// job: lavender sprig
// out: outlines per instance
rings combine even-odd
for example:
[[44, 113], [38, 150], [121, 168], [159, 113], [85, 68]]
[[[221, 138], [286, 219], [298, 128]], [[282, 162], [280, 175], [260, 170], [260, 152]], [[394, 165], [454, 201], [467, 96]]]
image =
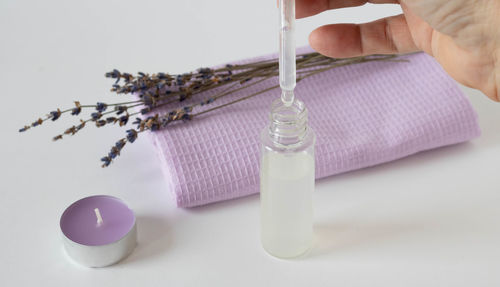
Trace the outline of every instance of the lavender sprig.
[[[126, 126], [131, 124], [136, 127], [126, 129], [126, 136], [115, 143], [106, 156], [101, 158], [103, 168], [109, 166], [120, 154], [127, 143], [134, 143], [144, 131], [154, 132], [165, 128], [174, 122], [188, 122], [202, 115], [240, 102], [279, 87], [275, 85], [223, 104], [199, 111], [197, 110], [207, 105], [212, 105], [222, 98], [277, 76], [279, 72], [277, 59], [272, 59], [245, 64], [229, 65], [215, 69], [209, 68], [201, 68], [194, 72], [176, 75], [164, 73], [148, 74], [139, 72], [135, 75], [114, 70], [104, 75], [114, 80], [110, 91], [122, 96], [130, 95], [135, 98], [129, 101], [109, 104], [104, 102], [98, 102], [93, 105], [81, 105], [79, 101], [74, 101], [74, 107], [62, 110], [56, 109], [20, 129], [19, 132], [24, 132], [30, 129], [41, 125], [48, 120], [55, 121], [67, 114], [74, 116], [79, 116], [85, 111], [89, 111], [89, 117], [80, 119], [78, 124], [70, 127], [60, 134], [53, 137], [54, 142], [68, 135], [74, 135], [87, 126], [89, 122], [93, 122], [97, 128], [111, 125]], [[376, 55], [343, 59], [329, 58], [317, 53], [308, 53], [297, 56], [297, 82], [325, 71], [342, 66], [373, 61], [400, 61], [396, 55]], [[165, 113], [156, 112], [158, 109], [176, 103], [180, 106]], [[219, 90], [213, 97], [203, 98], [203, 93], [217, 88]], [[187, 99], [196, 99], [194, 103], [187, 105], [183, 104]]]

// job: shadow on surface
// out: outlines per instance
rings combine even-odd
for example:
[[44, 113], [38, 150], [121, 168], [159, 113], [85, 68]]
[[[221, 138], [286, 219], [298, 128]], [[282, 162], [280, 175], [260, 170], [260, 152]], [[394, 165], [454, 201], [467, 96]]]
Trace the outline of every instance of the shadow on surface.
[[421, 165], [429, 165], [451, 157], [457, 156], [463, 153], [471, 152], [476, 148], [473, 142], [466, 142], [448, 146], [441, 147], [421, 152], [388, 162], [369, 167], [364, 168], [357, 170], [349, 171], [341, 174], [329, 176], [316, 181], [316, 184], [327, 184], [330, 182], [338, 180], [349, 180], [363, 176], [373, 176], [380, 172], [388, 172], [405, 168], [417, 167]]
[[[380, 222], [361, 222], [357, 219], [353, 219], [352, 222], [345, 218], [340, 221], [324, 218], [315, 223], [315, 245], [305, 257], [314, 257], [326, 255], [333, 252], [343, 252], [347, 250], [362, 249], [366, 246], [383, 242], [390, 242], [401, 236], [406, 236], [409, 234], [425, 232], [426, 229], [431, 227], [433, 223], [424, 218], [418, 221]], [[417, 173], [419, 168], [423, 167], [427, 168], [442, 161], [455, 157], [459, 157], [461, 154], [474, 152], [477, 147], [474, 143], [470, 142], [442, 147], [422, 152], [397, 160], [371, 167], [321, 179], [317, 183], [329, 185], [339, 181], [352, 181], [361, 179], [364, 177], [376, 177], [383, 173], [395, 172], [401, 169], [414, 169]], [[349, 212], [357, 213], [356, 209]], [[334, 192], [330, 190], [326, 192]]]
[[209, 204], [190, 208], [186, 208], [186, 211], [192, 213], [204, 213], [214, 211], [223, 208], [235, 208], [239, 206], [249, 204], [253, 202], [258, 202], [260, 197], [256, 194], [252, 194], [239, 198], [237, 198]]
[[164, 254], [169, 248], [173, 242], [171, 226], [168, 222], [166, 218], [162, 217], [144, 216], [138, 216], [137, 220], [138, 236], [138, 243], [133, 253], [120, 264], [127, 264], [134, 263], [137, 261], [150, 260], [155, 257]]
[[467, 87], [461, 86], [462, 90], [467, 94], [470, 101], [472, 105], [476, 111], [478, 115], [479, 123], [482, 131], [482, 135], [476, 142], [483, 147], [489, 148], [493, 147], [497, 148], [500, 144], [500, 104], [492, 101], [479, 91]]
[[394, 240], [400, 236], [405, 236], [410, 233], [421, 232], [429, 227], [425, 222], [410, 222], [404, 223], [378, 222], [343, 222], [339, 223], [333, 222], [323, 222], [315, 225], [315, 242], [313, 247], [306, 257], [313, 257], [326, 256], [330, 253], [335, 252], [337, 253], [355, 249], [361, 250], [365, 246], [380, 244], [380, 242]]

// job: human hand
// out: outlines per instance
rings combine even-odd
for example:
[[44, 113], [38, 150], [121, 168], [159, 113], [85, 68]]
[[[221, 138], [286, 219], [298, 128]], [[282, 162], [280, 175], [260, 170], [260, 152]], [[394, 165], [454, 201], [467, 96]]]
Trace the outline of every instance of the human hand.
[[435, 58], [454, 79], [467, 86], [478, 89], [495, 101], [500, 101], [500, 0], [314, 0], [296, 0], [296, 18], [302, 18], [317, 14], [326, 10], [363, 5], [368, 2], [376, 4], [389, 3], [401, 4], [404, 14], [381, 19], [373, 22], [358, 25], [354, 24], [335, 24], [319, 27], [310, 34], [309, 39], [310, 45], [320, 53], [330, 57], [336, 57], [341, 58], [372, 54], [382, 54], [405, 53], [422, 50]]

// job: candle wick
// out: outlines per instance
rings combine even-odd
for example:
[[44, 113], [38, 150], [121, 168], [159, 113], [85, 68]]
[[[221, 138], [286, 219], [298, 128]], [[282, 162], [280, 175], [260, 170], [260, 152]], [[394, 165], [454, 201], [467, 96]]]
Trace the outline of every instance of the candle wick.
[[97, 218], [97, 225], [99, 225], [103, 224], [103, 220], [99, 209], [97, 208], [94, 209], [95, 213], [95, 214]]

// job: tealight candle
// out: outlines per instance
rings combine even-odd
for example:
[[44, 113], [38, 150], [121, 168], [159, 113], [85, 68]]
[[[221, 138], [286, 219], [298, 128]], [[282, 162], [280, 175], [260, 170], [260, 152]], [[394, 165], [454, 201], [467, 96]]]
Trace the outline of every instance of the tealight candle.
[[84, 198], [75, 202], [67, 208], [61, 216], [60, 223], [64, 244], [67, 254], [77, 262], [88, 267], [102, 267], [111, 265], [126, 257], [134, 250], [137, 240], [136, 220], [133, 211], [121, 200], [111, 196], [99, 195]]

